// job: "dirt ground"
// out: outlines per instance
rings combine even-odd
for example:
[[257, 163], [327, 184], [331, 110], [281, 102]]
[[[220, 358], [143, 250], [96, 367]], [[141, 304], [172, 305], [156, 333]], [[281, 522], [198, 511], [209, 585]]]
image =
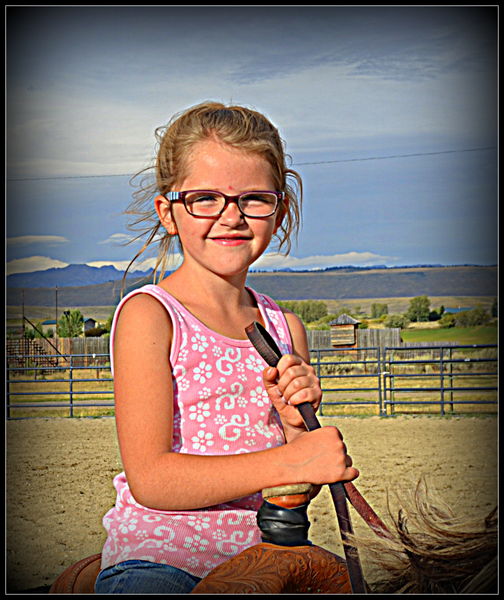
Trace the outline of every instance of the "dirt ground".
[[[104, 535], [101, 519], [116, 500], [111, 478], [122, 469], [115, 431], [115, 420], [110, 418], [54, 418], [11, 421], [6, 423], [7, 477], [7, 532], [7, 592], [48, 587], [65, 568], [80, 559], [101, 551]], [[342, 431], [348, 450], [361, 474], [354, 483], [378, 514], [388, 523], [387, 492], [411, 490], [424, 475], [430, 489], [461, 516], [484, 518], [497, 503], [497, 417], [409, 417], [321, 418], [322, 424], [334, 424]], [[309, 507], [310, 539], [315, 544], [342, 555], [335, 515], [328, 491], [325, 487]], [[368, 528], [352, 508], [351, 514], [355, 532], [367, 534]], [[375, 573], [362, 556], [365, 578], [371, 583]]]

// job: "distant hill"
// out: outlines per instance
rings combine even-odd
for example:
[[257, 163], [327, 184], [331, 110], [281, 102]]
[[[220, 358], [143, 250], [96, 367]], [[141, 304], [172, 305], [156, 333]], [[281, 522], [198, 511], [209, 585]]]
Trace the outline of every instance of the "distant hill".
[[[121, 280], [123, 276], [124, 272], [117, 269], [113, 266], [94, 267], [82, 264], [72, 264], [62, 268], [51, 268], [46, 270], [27, 273], [18, 273], [7, 276], [7, 287], [12, 288], [20, 287], [25, 288], [64, 287], [74, 287], [101, 284]], [[128, 275], [128, 278], [136, 278], [143, 277], [148, 275], [153, 271], [143, 272], [136, 271]]]
[[423, 295], [432, 296], [497, 296], [497, 267], [467, 266], [436, 267], [410, 267], [346, 270], [328, 270], [324, 272], [305, 272], [297, 274], [292, 273], [286, 274], [272, 273], [250, 274], [248, 280], [252, 288], [279, 299], [354, 299], [397, 297], [411, 297]]
[[[353, 299], [426, 296], [497, 296], [497, 267], [473, 266], [454, 266], [436, 267], [392, 267], [365, 269], [338, 269], [319, 272], [295, 272], [250, 273], [247, 280], [249, 286], [278, 300], [313, 299]], [[58, 305], [70, 307], [89, 306], [114, 306], [120, 298], [122, 272], [117, 271], [119, 278], [103, 283], [84, 285], [58, 285]], [[28, 306], [53, 306], [55, 302], [55, 287], [24, 287], [24, 303]], [[8, 281], [7, 304], [13, 306], [21, 305], [23, 296], [21, 287], [13, 287]], [[151, 281], [151, 276], [140, 276], [136, 271], [128, 281], [126, 292]]]

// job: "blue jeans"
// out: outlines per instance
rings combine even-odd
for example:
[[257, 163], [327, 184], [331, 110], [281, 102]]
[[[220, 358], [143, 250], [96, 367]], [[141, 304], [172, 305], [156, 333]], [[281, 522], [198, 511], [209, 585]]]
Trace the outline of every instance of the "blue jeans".
[[107, 568], [100, 572], [95, 583], [95, 593], [112, 594], [124, 594], [133, 593], [145, 594], [149, 593], [172, 594], [189, 594], [201, 579], [172, 566], [140, 560], [128, 560]]

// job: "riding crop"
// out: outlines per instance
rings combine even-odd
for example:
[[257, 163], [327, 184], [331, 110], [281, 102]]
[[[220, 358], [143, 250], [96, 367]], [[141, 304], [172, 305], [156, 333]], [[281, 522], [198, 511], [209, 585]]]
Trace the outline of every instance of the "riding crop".
[[[344, 485], [342, 482], [328, 484], [334, 505], [340, 530], [351, 587], [353, 593], [366, 593], [366, 585], [363, 577], [361, 565], [356, 548], [349, 543], [347, 534], [352, 534], [353, 530], [347, 505], [347, 498]], [[254, 322], [245, 329], [248, 337], [258, 352], [268, 365], [275, 367], [281, 358], [281, 353], [273, 339], [260, 323]], [[380, 534], [388, 537], [386, 527], [368, 505], [352, 484], [351, 491], [351, 496], [362, 507], [364, 503], [366, 514], [365, 518], [377, 532], [381, 529]], [[321, 427], [311, 404], [307, 402], [297, 406], [307, 429], [311, 431]]]

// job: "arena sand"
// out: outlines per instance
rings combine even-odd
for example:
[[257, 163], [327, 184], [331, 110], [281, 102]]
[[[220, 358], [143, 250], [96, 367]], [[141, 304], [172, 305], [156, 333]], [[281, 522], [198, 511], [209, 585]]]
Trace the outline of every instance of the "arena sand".
[[[122, 469], [116, 437], [114, 418], [63, 418], [10, 421], [6, 423], [7, 477], [6, 541], [7, 545], [7, 592], [46, 589], [65, 568], [84, 557], [100, 552], [105, 538], [101, 519], [116, 501], [111, 479]], [[336, 425], [342, 432], [350, 454], [361, 474], [354, 484], [384, 521], [391, 524], [386, 501], [414, 488], [421, 476], [425, 477], [430, 490], [460, 516], [484, 518], [497, 503], [497, 462], [498, 426], [496, 417], [410, 417], [321, 418], [322, 425]], [[310, 539], [315, 544], [342, 555], [334, 509], [326, 486], [309, 507]], [[369, 529], [351, 508], [355, 533], [368, 535]], [[361, 557], [366, 578], [371, 583], [377, 575], [365, 557]]]

